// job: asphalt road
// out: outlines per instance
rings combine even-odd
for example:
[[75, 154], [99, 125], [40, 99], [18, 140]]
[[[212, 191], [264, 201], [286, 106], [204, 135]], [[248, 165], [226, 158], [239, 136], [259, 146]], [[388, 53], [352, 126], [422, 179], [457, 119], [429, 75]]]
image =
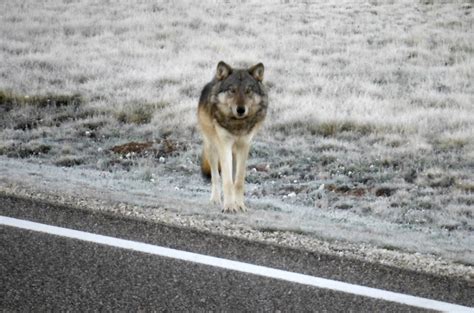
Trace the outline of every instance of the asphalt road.
[[[168, 258], [37, 232], [1, 225], [0, 230], [0, 273], [1, 277], [0, 310], [5, 311], [135, 311], [139, 310], [152, 311], [266, 311], [299, 312], [312, 311], [341, 312], [415, 312], [423, 310], [405, 305], [324, 289]], [[133, 219], [126, 219], [103, 213], [93, 213], [77, 209], [0, 195], [0, 215], [131, 240], [265, 266], [433, 299], [474, 307], [474, 288], [465, 281], [417, 273], [386, 266], [257, 243]]]

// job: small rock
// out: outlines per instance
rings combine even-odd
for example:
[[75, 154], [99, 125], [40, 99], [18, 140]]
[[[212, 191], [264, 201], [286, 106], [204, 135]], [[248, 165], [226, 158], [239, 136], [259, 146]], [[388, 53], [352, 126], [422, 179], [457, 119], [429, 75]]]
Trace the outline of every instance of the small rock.
[[255, 170], [259, 172], [268, 172], [270, 169], [270, 164], [266, 163], [262, 163], [264, 164], [259, 164], [255, 166]]
[[337, 204], [335, 207], [336, 209], [343, 210], [347, 210], [352, 208], [352, 205], [347, 203], [339, 203], [341, 204]]
[[296, 193], [294, 192], [292, 192], [288, 194], [289, 199], [290, 198], [292, 198], [296, 197]]
[[414, 169], [412, 169], [405, 173], [403, 177], [405, 181], [409, 183], [413, 183], [417, 177], [417, 171]]
[[166, 160], [162, 155], [159, 159], [160, 164], [161, 163], [165, 163]]

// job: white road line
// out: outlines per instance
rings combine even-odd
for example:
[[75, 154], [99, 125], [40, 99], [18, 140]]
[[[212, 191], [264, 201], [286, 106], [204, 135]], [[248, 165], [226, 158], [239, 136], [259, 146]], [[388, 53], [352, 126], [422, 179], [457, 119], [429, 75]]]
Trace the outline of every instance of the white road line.
[[61, 236], [131, 250], [167, 257], [201, 264], [282, 280], [312, 286], [319, 288], [329, 289], [346, 293], [394, 302], [416, 307], [446, 312], [474, 312], [473, 308], [409, 295], [356, 285], [282, 270], [235, 261], [194, 253], [128, 240], [121, 239], [107, 236], [38, 223], [2, 216], [0, 216], [0, 224], [19, 228]]

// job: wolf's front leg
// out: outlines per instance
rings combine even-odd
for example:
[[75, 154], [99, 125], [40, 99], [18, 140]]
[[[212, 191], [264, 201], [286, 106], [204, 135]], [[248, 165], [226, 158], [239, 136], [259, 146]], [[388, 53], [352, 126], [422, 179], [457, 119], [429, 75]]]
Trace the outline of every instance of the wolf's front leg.
[[236, 165], [235, 188], [235, 196], [237, 209], [244, 211], [246, 211], [246, 207], [244, 201], [244, 188], [246, 172], [246, 163], [248, 156], [249, 151], [250, 143], [246, 142], [240, 142], [236, 144], [235, 154], [236, 158]]
[[211, 171], [211, 185], [212, 183], [210, 202], [214, 205], [221, 205], [221, 183], [219, 171], [219, 161], [218, 152], [214, 145], [209, 144], [204, 147], [207, 149], [207, 153], [210, 165]]
[[219, 153], [219, 157], [221, 168], [222, 178], [222, 182], [224, 197], [224, 201], [223, 212], [228, 212], [233, 213], [238, 211], [235, 204], [234, 187], [232, 176], [232, 149], [231, 145], [226, 143], [227, 144], [221, 144], [218, 149]]

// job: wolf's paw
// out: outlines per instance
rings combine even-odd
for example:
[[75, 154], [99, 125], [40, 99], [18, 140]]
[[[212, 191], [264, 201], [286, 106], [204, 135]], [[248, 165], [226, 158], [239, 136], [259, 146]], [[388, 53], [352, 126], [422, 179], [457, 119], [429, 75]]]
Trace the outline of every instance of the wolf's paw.
[[222, 202], [221, 201], [221, 197], [219, 192], [213, 192], [212, 194], [211, 192], [210, 203], [215, 206], [220, 206]]
[[214, 206], [220, 206], [222, 202], [221, 201], [220, 197], [211, 197], [210, 199], [210, 203]]
[[243, 201], [237, 201], [236, 205], [237, 209], [243, 212], [246, 212], [247, 210], [247, 208]]
[[226, 203], [228, 204], [224, 204], [222, 211], [224, 213], [236, 213], [238, 212], [238, 208], [236, 204], [234, 203]]
[[224, 213], [236, 213], [240, 211], [245, 212], [248, 210], [243, 202], [235, 202], [233, 203], [224, 204], [222, 211]]

